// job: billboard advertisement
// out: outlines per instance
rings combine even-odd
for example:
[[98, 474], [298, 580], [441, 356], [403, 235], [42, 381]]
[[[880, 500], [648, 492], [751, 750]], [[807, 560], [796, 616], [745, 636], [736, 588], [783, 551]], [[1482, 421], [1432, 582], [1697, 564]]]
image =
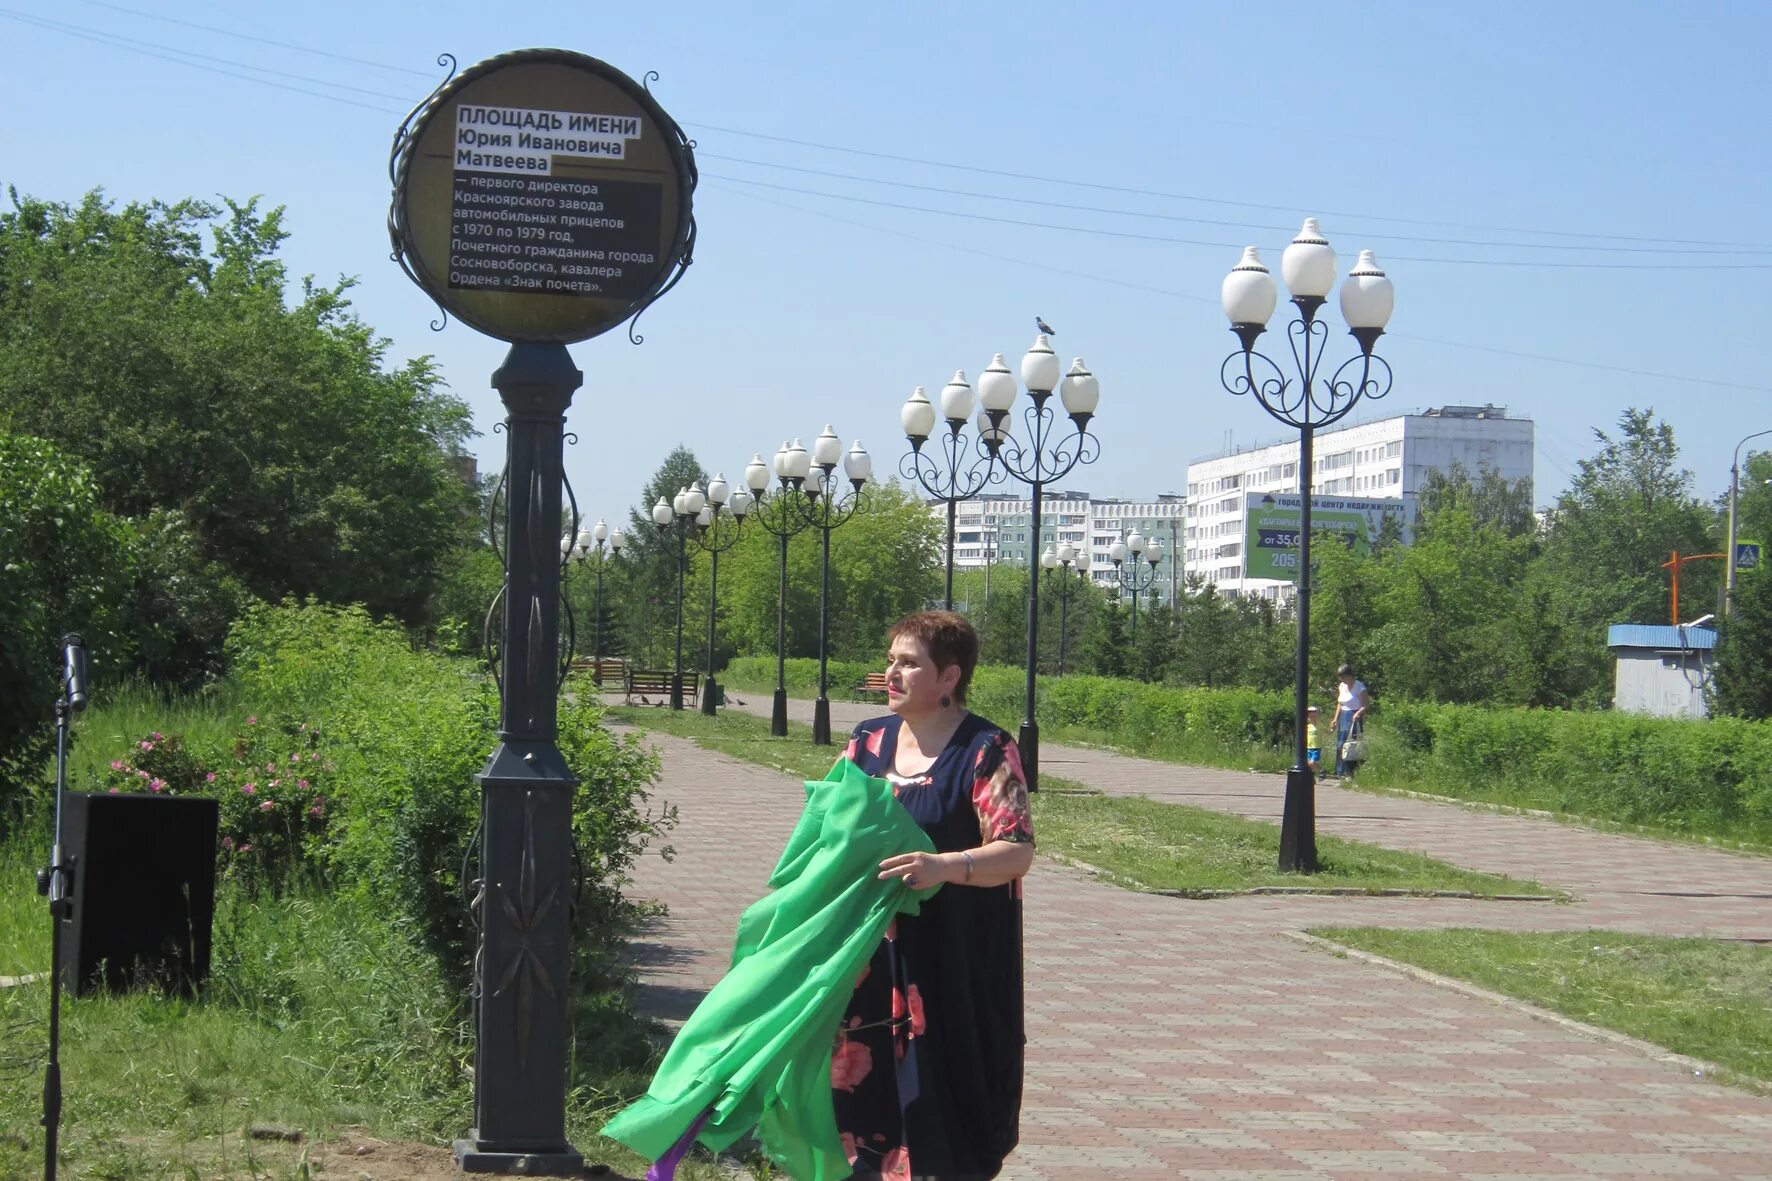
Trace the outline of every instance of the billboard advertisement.
[[[1248, 494], [1246, 498], [1246, 578], [1293, 580], [1297, 574], [1301, 498], [1296, 494]], [[1368, 550], [1388, 519], [1394, 519], [1405, 542], [1409, 540], [1415, 516], [1414, 498], [1363, 498], [1319, 495], [1311, 497], [1313, 544], [1320, 544], [1328, 537], [1337, 538], [1362, 553]]]

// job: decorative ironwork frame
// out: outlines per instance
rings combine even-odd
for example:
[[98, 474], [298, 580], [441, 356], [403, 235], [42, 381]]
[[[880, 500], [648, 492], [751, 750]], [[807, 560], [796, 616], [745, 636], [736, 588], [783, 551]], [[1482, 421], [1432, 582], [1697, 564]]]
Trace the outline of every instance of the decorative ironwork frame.
[[1271, 417], [1300, 431], [1299, 467], [1300, 518], [1296, 606], [1298, 625], [1295, 683], [1295, 762], [1287, 777], [1279, 862], [1281, 870], [1310, 873], [1317, 869], [1315, 834], [1315, 776], [1307, 762], [1307, 710], [1309, 702], [1311, 505], [1315, 431], [1345, 419], [1363, 399], [1383, 399], [1391, 389], [1393, 373], [1387, 361], [1373, 353], [1382, 328], [1349, 328], [1361, 351], [1339, 365], [1325, 382], [1317, 379], [1329, 333], [1326, 322], [1317, 318], [1326, 299], [1315, 296], [1296, 296], [1291, 299], [1299, 315], [1286, 326], [1296, 378], [1254, 347], [1266, 325], [1244, 323], [1230, 326], [1242, 346], [1221, 364], [1221, 383], [1233, 396], [1252, 396]]
[[981, 494], [988, 485], [1003, 483], [1003, 472], [997, 468], [994, 456], [981, 439], [962, 435], [967, 424], [965, 419], [946, 419], [947, 432], [934, 437], [935, 447], [924, 450], [931, 439], [907, 436], [912, 450], [901, 458], [899, 469], [902, 476], [920, 486], [928, 496], [946, 503], [946, 517], [944, 602], [947, 610], [953, 610], [957, 504]]

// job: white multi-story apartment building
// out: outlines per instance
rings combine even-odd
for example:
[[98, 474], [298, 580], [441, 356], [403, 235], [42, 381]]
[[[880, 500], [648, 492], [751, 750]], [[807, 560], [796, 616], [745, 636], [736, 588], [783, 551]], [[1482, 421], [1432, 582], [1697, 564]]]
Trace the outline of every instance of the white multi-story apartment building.
[[[988, 561], [1025, 567], [1031, 562], [1037, 563], [1045, 548], [1067, 542], [1077, 548], [1079, 564], [1099, 586], [1113, 586], [1116, 574], [1108, 550], [1121, 537], [1135, 530], [1163, 543], [1169, 553], [1159, 565], [1154, 593], [1167, 601], [1172, 580], [1179, 579], [1179, 562], [1185, 534], [1184, 500], [1178, 495], [1165, 494], [1148, 501], [1098, 499], [1079, 491], [1048, 491], [1043, 498], [1039, 539], [1032, 538], [1031, 498], [1006, 495], [984, 495], [956, 505], [955, 560], [956, 569], [983, 569]], [[931, 510], [945, 526], [945, 501], [933, 502]]]
[[[1314, 436], [1313, 495], [1412, 500], [1432, 471], [1446, 472], [1459, 463], [1474, 476], [1489, 468], [1510, 482], [1533, 477], [1534, 425], [1530, 419], [1508, 417], [1504, 407], [1486, 406], [1447, 406], [1322, 432]], [[1279, 599], [1291, 597], [1291, 583], [1246, 576], [1247, 493], [1297, 493], [1300, 443], [1293, 440], [1231, 451], [1188, 464], [1184, 571], [1216, 584], [1219, 590]]]

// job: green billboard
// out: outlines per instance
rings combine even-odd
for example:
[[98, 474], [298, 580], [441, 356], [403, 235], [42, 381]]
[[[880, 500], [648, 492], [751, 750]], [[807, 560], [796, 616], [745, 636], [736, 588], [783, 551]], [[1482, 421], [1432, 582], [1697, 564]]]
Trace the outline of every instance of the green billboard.
[[[1298, 565], [1301, 498], [1297, 495], [1252, 494], [1246, 494], [1245, 578], [1294, 580]], [[1361, 552], [1367, 551], [1388, 518], [1395, 518], [1406, 541], [1414, 520], [1414, 498], [1357, 498], [1313, 495], [1311, 505], [1313, 542], [1319, 543], [1327, 536], [1337, 538]]]

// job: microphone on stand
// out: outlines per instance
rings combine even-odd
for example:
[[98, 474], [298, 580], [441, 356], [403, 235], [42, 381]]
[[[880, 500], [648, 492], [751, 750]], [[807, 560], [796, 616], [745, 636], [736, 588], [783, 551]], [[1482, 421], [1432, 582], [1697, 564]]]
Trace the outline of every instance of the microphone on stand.
[[84, 709], [87, 703], [88, 676], [86, 651], [83, 638], [77, 633], [67, 633], [62, 638], [64, 653], [64, 684], [69, 707], [76, 712]]

